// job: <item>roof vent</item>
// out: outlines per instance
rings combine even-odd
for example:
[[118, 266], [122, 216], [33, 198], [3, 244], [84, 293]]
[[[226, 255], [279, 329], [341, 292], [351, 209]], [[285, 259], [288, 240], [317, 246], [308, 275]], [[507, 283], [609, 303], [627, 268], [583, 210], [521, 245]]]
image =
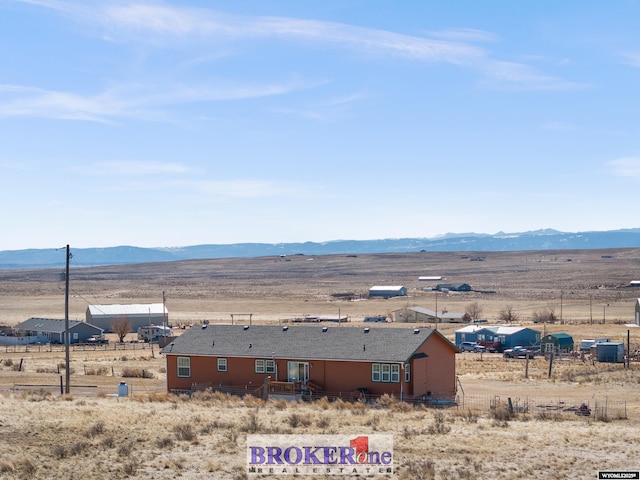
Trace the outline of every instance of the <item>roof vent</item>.
[[288, 326], [283, 326], [282, 330], [284, 331], [288, 331], [289, 326], [288, 328]]
[[325, 333], [328, 331], [328, 327], [324, 326], [326, 327], [322, 327], [322, 332]]
[[249, 327], [250, 326], [247, 325], [243, 326], [243, 330], [245, 330], [245, 331], [249, 329]]
[[420, 331], [420, 329], [414, 329], [413, 333], [416, 334], [418, 334]]
[[370, 328], [369, 327], [365, 327], [364, 329], [364, 333], [368, 333], [370, 332]]

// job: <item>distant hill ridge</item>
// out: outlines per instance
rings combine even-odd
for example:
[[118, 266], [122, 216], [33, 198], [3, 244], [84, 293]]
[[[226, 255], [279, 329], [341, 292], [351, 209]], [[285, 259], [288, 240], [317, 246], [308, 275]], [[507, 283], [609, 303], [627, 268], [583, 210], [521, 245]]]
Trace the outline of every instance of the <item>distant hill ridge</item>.
[[[519, 233], [505, 233], [487, 234], [465, 233], [458, 234], [450, 233], [431, 238], [412, 238], [365, 240], [339, 240], [324, 242], [284, 243], [272, 244], [264, 243], [214, 244], [179, 247], [147, 248], [124, 246], [97, 248], [72, 248], [73, 266], [88, 266], [164, 262], [183, 260], [304, 254], [313, 255], [417, 252], [422, 250], [444, 252], [550, 250], [629, 248], [640, 247], [640, 228], [622, 230], [569, 233], [548, 229]], [[24, 250], [0, 251], [0, 269], [37, 268], [59, 267], [64, 265], [64, 255], [61, 249], [28, 249]]]

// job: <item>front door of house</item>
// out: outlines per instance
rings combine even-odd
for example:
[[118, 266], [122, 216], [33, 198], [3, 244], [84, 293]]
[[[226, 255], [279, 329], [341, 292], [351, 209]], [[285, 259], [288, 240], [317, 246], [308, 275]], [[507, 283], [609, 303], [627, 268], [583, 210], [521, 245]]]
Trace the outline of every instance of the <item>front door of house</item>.
[[309, 362], [288, 361], [288, 382], [300, 382], [306, 384], [309, 378]]

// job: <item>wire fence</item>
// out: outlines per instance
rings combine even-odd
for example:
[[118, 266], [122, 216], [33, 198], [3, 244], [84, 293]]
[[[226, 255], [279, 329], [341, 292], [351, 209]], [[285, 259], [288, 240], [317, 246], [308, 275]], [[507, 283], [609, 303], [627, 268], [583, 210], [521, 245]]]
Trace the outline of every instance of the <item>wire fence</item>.
[[[141, 351], [153, 349], [157, 351], [161, 348], [155, 343], [121, 342], [112, 342], [105, 344], [71, 344], [69, 348], [73, 352], [82, 352], [135, 351]], [[65, 344], [52, 344], [48, 343], [46, 344], [10, 345], [0, 345], [0, 351], [7, 354], [12, 353], [38, 353], [55, 352], [53, 353], [65, 352]]]
[[[516, 416], [544, 419], [565, 419], [577, 417], [587, 417], [603, 421], [627, 418], [627, 401], [614, 398], [592, 396], [588, 398], [530, 396], [512, 397], [481, 395], [460, 395], [453, 398], [413, 399], [408, 397], [401, 402], [428, 408], [453, 410], [463, 415], [487, 415], [497, 418], [506, 418]], [[400, 399], [386, 395], [355, 395], [349, 392], [319, 392], [306, 395], [291, 395], [290, 400], [315, 401], [325, 398], [330, 401], [360, 402], [373, 405], [385, 405], [400, 402]], [[261, 387], [253, 388], [205, 384], [194, 384], [190, 390], [173, 391], [174, 394], [191, 395], [199, 391], [220, 392], [242, 397], [248, 395], [265, 399], [265, 393]], [[283, 398], [286, 396], [267, 393], [266, 398]]]
[[543, 397], [539, 396], [533, 397], [527, 396], [515, 397], [462, 395], [457, 398], [455, 408], [465, 413], [478, 414], [497, 412], [501, 411], [514, 414], [536, 418], [556, 418], [562, 416], [588, 416], [599, 420], [616, 419], [627, 419], [627, 402], [624, 400], [606, 397], [596, 397], [592, 396], [587, 398], [571, 397]]

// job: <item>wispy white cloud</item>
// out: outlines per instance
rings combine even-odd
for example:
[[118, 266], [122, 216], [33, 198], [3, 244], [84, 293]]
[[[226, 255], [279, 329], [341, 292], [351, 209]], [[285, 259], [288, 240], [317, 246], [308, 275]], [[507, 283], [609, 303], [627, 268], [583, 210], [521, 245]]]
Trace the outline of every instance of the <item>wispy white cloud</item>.
[[205, 180], [178, 182], [176, 183], [190, 190], [194, 190], [200, 193], [216, 196], [242, 198], [252, 198], [265, 197], [285, 194], [292, 194], [291, 189], [283, 185], [268, 181], [263, 180], [243, 179], [237, 179], [233, 180]]
[[505, 88], [513, 90], [537, 90], [560, 91], [581, 90], [593, 87], [590, 83], [568, 81], [554, 76], [545, 75], [539, 72], [534, 68], [524, 64], [511, 62], [488, 60], [478, 65], [478, 68], [484, 73], [486, 78], [483, 84], [488, 87], [497, 88]]
[[611, 169], [614, 174], [621, 177], [640, 178], [640, 156], [632, 156], [628, 157], [624, 157], [612, 160], [608, 162], [608, 165]]
[[618, 55], [622, 58], [624, 64], [626, 64], [635, 67], [640, 67], [640, 52], [625, 52]]
[[111, 4], [96, 3], [92, 11], [73, 3], [54, 0], [27, 0], [32, 3], [100, 22], [110, 37], [119, 41], [142, 39], [153, 43], [176, 39], [211, 42], [219, 38], [238, 39], [249, 39], [257, 37], [274, 37], [333, 45], [378, 56], [385, 55], [397, 56], [411, 60], [454, 64], [481, 72], [486, 78], [484, 85], [525, 90], [565, 90], [589, 88], [589, 84], [568, 81], [540, 73], [530, 65], [492, 59], [489, 52], [472, 44], [471, 42], [493, 42], [497, 40], [496, 36], [489, 32], [473, 29], [454, 29], [431, 32], [431, 38], [407, 35], [394, 32], [360, 27], [339, 23], [280, 17], [255, 17], [226, 14], [210, 9], [179, 7], [149, 3]]
[[434, 31], [429, 31], [428, 34], [433, 37], [449, 40], [475, 42], [495, 42], [499, 39], [494, 33], [478, 29], [462, 28], [457, 29], [453, 29]]
[[308, 83], [297, 77], [280, 82], [275, 82], [268, 84], [239, 84], [225, 81], [207, 85], [179, 85], [173, 84], [151, 85], [121, 85], [93, 95], [47, 90], [28, 86], [8, 85], [0, 85], [0, 117], [35, 117], [112, 123], [119, 117], [144, 118], [162, 121], [168, 119], [161, 109], [169, 106], [194, 102], [202, 102], [225, 101], [281, 95], [294, 91], [318, 86], [318, 82]]

